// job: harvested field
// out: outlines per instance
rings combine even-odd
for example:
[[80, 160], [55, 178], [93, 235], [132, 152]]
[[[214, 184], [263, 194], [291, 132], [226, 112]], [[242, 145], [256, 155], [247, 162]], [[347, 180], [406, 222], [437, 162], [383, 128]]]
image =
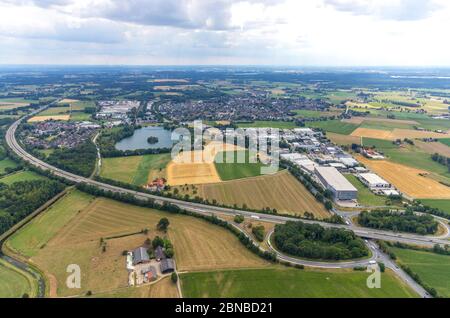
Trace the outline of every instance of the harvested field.
[[51, 115], [49, 116], [35, 116], [29, 119], [28, 118], [28, 122], [40, 122], [50, 120], [56, 120], [67, 121], [70, 119], [70, 115]]
[[384, 160], [376, 161], [370, 160], [358, 155], [357, 159], [376, 173], [399, 189], [400, 191], [413, 198], [444, 199], [450, 198], [450, 188], [425, 176], [430, 173], [424, 170], [421, 170]]
[[188, 83], [188, 80], [184, 79], [153, 79], [155, 80], [150, 80], [151, 82], [160, 83], [176, 82], [181, 83]]
[[391, 131], [385, 130], [366, 128], [360, 128], [355, 129], [351, 134], [351, 136], [356, 136], [361, 137], [381, 139], [388, 140], [392, 140], [408, 138], [411, 139], [420, 138], [445, 138], [449, 134], [438, 133], [430, 131], [424, 131], [408, 129], [402, 129], [396, 128]]
[[417, 121], [411, 120], [392, 119], [386, 118], [363, 117], [353, 117], [349, 119], [344, 119], [341, 121], [354, 124], [361, 124], [364, 122], [373, 122], [386, 123], [390, 123], [404, 125], [420, 125]]
[[169, 185], [175, 185], [194, 184], [213, 183], [220, 182], [221, 180], [215, 166], [214, 161], [218, 153], [222, 151], [230, 151], [239, 150], [239, 148], [233, 145], [216, 142], [211, 142], [205, 146], [203, 151], [196, 151], [182, 152], [167, 165], [167, 180]]
[[450, 147], [442, 143], [438, 142], [424, 142], [419, 140], [415, 140], [417, 141], [414, 141], [415, 145], [420, 149], [430, 154], [438, 153], [439, 154], [448, 157], [450, 157]]
[[354, 143], [355, 144], [360, 144], [361, 142], [361, 137], [354, 136], [350, 135], [346, 135], [329, 132], [327, 132], [326, 136], [334, 143], [340, 145], [350, 145]]
[[236, 203], [240, 208], [244, 204], [253, 209], [262, 209], [268, 207], [277, 209], [279, 213], [303, 215], [305, 211], [314, 213], [316, 217], [321, 218], [331, 216], [322, 204], [318, 203], [315, 199], [302, 184], [295, 179], [288, 171], [282, 171], [276, 174], [236, 180], [213, 184], [205, 184], [196, 186], [198, 189], [198, 195], [210, 201], [217, 200], [217, 202], [232, 206]]
[[171, 281], [170, 277], [166, 277], [152, 284], [148, 284], [141, 286], [124, 288], [115, 290], [111, 292], [95, 294], [91, 297], [108, 298], [179, 298], [178, 291], [176, 285]]
[[374, 138], [388, 140], [393, 140], [395, 139], [391, 131], [374, 129], [364, 128], [358, 128], [352, 132], [350, 136], [361, 137]]
[[69, 99], [67, 98], [62, 100], [57, 104], [69, 104], [74, 103], [79, 101], [75, 99]]
[[[223, 269], [266, 267], [268, 263], [246, 249], [233, 234], [224, 229], [197, 218], [169, 213], [130, 205], [104, 198], [97, 198], [79, 211], [80, 206], [64, 205], [68, 211], [62, 211], [75, 216], [69, 219], [64, 216], [58, 217], [58, 222], [53, 224], [50, 218], [45, 218], [45, 214], [27, 227], [27, 231], [20, 230], [15, 236], [16, 242], [24, 242], [32, 238], [29, 233], [37, 233], [45, 228], [43, 222], [52, 225], [52, 237], [47, 240], [46, 244], [36, 244], [36, 254], [29, 259], [38, 266], [51, 280], [51, 295], [62, 296], [83, 295], [90, 289], [94, 294], [127, 293], [127, 272], [125, 266], [125, 256], [121, 255], [124, 250], [130, 250], [143, 245], [146, 239], [157, 235], [162, 236], [168, 235], [174, 245], [176, 263], [179, 270], [208, 270]], [[67, 277], [66, 267], [70, 264], [77, 264], [81, 267], [82, 279], [82, 288], [77, 290], [67, 288], [64, 282]], [[162, 217], [167, 217], [170, 222], [168, 234], [156, 231], [156, 225]], [[147, 293], [143, 291], [143, 295], [166, 296], [164, 290], [152, 289]], [[147, 235], [139, 233], [144, 227], [150, 231]], [[57, 208], [61, 210], [62, 206], [55, 206], [52, 212], [56, 217]], [[21, 248], [21, 244], [16, 244], [19, 253], [26, 254]], [[100, 242], [102, 238], [105, 245], [104, 250]], [[170, 291], [168, 297], [174, 294]], [[142, 295], [137, 292], [136, 297]], [[21, 239], [21, 235], [27, 236]]]

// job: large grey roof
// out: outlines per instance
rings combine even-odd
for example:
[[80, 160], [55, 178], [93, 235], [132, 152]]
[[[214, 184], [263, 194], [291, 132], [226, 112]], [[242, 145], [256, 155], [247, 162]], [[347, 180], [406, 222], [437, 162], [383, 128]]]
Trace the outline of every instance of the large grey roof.
[[175, 268], [174, 261], [170, 258], [165, 258], [167, 259], [163, 259], [160, 264], [161, 272], [164, 272], [168, 270], [174, 270]]
[[133, 252], [133, 259], [135, 264], [138, 263], [149, 260], [149, 257], [147, 252], [145, 248], [143, 247], [138, 247], [140, 248], [136, 248]]
[[315, 168], [318, 174], [331, 186], [337, 191], [357, 191], [357, 189], [334, 167], [317, 167]]

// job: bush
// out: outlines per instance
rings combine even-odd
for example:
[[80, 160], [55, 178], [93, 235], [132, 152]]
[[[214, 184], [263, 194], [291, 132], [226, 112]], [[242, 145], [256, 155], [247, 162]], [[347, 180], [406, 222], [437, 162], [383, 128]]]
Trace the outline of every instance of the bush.
[[244, 220], [244, 216], [240, 215], [236, 215], [234, 218], [234, 222], [239, 224], [243, 222]]
[[178, 279], [178, 276], [176, 272], [172, 272], [171, 276], [171, 280], [173, 283], [177, 283]]
[[252, 228], [252, 232], [256, 239], [261, 242], [264, 241], [265, 235], [265, 230], [264, 226], [260, 225], [259, 226], [255, 226]]

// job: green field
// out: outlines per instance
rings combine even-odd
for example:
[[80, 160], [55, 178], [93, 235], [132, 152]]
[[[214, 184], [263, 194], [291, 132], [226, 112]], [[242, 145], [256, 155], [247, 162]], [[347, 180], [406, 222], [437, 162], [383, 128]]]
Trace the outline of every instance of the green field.
[[287, 129], [291, 129], [297, 127], [295, 123], [294, 122], [276, 121], [254, 121], [256, 122], [248, 123], [237, 123], [237, 127], [242, 128], [272, 128]]
[[436, 208], [450, 215], [450, 200], [446, 200], [428, 199], [420, 199], [421, 202], [425, 205], [429, 206], [433, 208]]
[[295, 113], [298, 114], [294, 117], [301, 118], [315, 118], [326, 117], [335, 116], [339, 115], [340, 112], [336, 111], [320, 111], [312, 110], [298, 109], [300, 110], [295, 110]]
[[164, 172], [165, 168], [172, 158], [169, 152], [164, 154], [159, 154], [139, 156], [120, 157], [112, 158], [104, 158], [100, 176], [106, 178], [136, 185], [141, 185], [146, 184], [148, 180], [154, 177], [164, 177]]
[[414, 125], [410, 124], [406, 124], [401, 122], [390, 122], [370, 121], [364, 121], [359, 127], [363, 128], [374, 129], [388, 130], [391, 131], [396, 128], [401, 129], [414, 129]]
[[34, 172], [30, 171], [19, 171], [21, 172], [14, 173], [0, 179], [0, 182], [4, 183], [8, 185], [9, 185], [16, 182], [25, 181], [38, 180], [42, 180], [46, 178]]
[[327, 131], [340, 134], [347, 135], [351, 134], [357, 127], [358, 129], [358, 125], [349, 123], [342, 122], [339, 120], [327, 120], [325, 121], [318, 121], [308, 122], [307, 121], [306, 126], [313, 128], [320, 128], [326, 131]]
[[45, 116], [58, 115], [62, 115], [69, 114], [70, 112], [70, 106], [60, 106], [58, 107], [50, 107], [43, 111], [38, 114], [38, 116]]
[[46, 211], [30, 222], [24, 227], [13, 235], [7, 242], [8, 247], [27, 257], [32, 257], [42, 248], [46, 245], [49, 240], [56, 235], [59, 230], [74, 217], [77, 213], [85, 208], [89, 203], [93, 201], [93, 197], [80, 191], [74, 190], [66, 195], [51, 206]]
[[21, 271], [20, 272], [4, 261], [0, 258], [0, 298], [20, 298], [26, 293], [30, 296], [34, 295], [35, 286], [32, 286], [32, 282], [31, 278], [28, 274]]
[[375, 146], [377, 150], [382, 152], [393, 162], [406, 165], [414, 168], [421, 169], [431, 172], [446, 178], [450, 178], [450, 174], [447, 167], [436, 162], [431, 159], [431, 155], [414, 146], [406, 144], [400, 147], [392, 143], [392, 141], [369, 138], [363, 138], [363, 142], [364, 146]]
[[[257, 176], [261, 175], [261, 169], [264, 165], [260, 162], [256, 163], [249, 163], [250, 152], [247, 150], [243, 151], [226, 152], [222, 152], [218, 153], [215, 159], [217, 161], [220, 156], [224, 156], [223, 159], [223, 163], [215, 162], [215, 166], [219, 175], [222, 180], [229, 180], [245, 178]], [[228, 163], [226, 159], [227, 153], [234, 153], [234, 162]], [[237, 163], [238, 156], [245, 154], [245, 163]]]
[[358, 190], [357, 199], [360, 205], [367, 206], [385, 206], [386, 204], [386, 197], [376, 195], [371, 191], [355, 176], [351, 174], [345, 174], [345, 176], [353, 185]]
[[13, 168], [17, 167], [17, 164], [12, 160], [8, 158], [5, 159], [1, 160], [0, 161], [0, 173], [5, 173], [5, 169], [8, 168]]
[[416, 297], [415, 293], [406, 286], [390, 272], [383, 273], [381, 277], [381, 289], [369, 289], [366, 285], [366, 280], [368, 276], [367, 272], [345, 271], [340, 272], [334, 271], [314, 271], [293, 269], [278, 267], [276, 268], [203, 272], [180, 274], [183, 296], [198, 298], [210, 297], [223, 298], [331, 298], [335, 297], [348, 298], [393, 297]]
[[417, 273], [424, 283], [436, 289], [439, 295], [445, 297], [450, 297], [450, 256], [437, 254], [430, 252], [422, 251], [418, 251], [410, 249], [392, 248], [391, 249], [396, 254], [398, 261], [409, 266], [413, 272]]
[[439, 143], [440, 142], [450, 147], [450, 139], [448, 138], [444, 138], [446, 139], [439, 139]]

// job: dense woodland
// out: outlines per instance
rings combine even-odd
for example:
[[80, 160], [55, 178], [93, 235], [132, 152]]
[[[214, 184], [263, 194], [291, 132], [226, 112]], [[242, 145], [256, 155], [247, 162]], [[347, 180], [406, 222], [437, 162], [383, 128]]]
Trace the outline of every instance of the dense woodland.
[[364, 211], [358, 215], [358, 223], [363, 226], [372, 228], [389, 230], [422, 234], [422, 235], [429, 234], [434, 234], [437, 230], [438, 224], [431, 215], [418, 215], [411, 212], [399, 213], [391, 212], [387, 210], [377, 210], [370, 212]]
[[0, 182], [0, 234], [4, 233], [8, 229], [31, 213], [64, 189], [64, 185], [58, 182], [49, 180], [36, 180], [32, 181], [26, 181], [13, 183], [12, 185], [7, 185]]
[[302, 222], [297, 222], [289, 221], [284, 224], [276, 225], [273, 238], [276, 246], [279, 250], [292, 255], [313, 259], [336, 260], [340, 260], [363, 257], [369, 255], [368, 250], [363, 241], [352, 232], [344, 229], [330, 228], [327, 229], [317, 224], [306, 224]]
[[75, 174], [81, 175], [85, 177], [89, 177], [95, 169], [97, 155], [97, 151], [95, 145], [89, 140], [84, 143], [74, 148], [57, 149], [49, 155], [46, 161], [51, 164], [61, 169], [66, 170]]

